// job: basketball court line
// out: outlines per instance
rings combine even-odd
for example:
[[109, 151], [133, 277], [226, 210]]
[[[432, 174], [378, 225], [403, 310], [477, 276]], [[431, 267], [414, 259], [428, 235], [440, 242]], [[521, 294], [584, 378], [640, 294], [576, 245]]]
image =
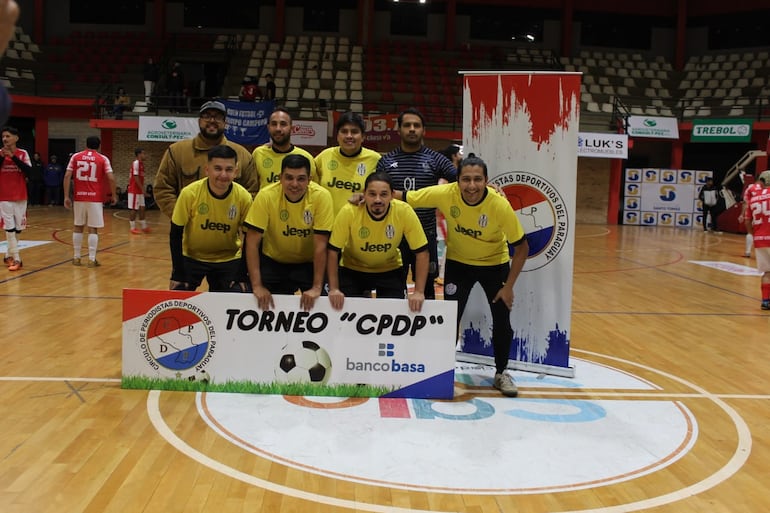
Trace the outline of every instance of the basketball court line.
[[[598, 353], [573, 348], [573, 351], [622, 363], [661, 375], [695, 390], [692, 394], [674, 394], [651, 392], [632, 393], [606, 392], [582, 392], [587, 395], [617, 396], [662, 397], [685, 397], [704, 398], [711, 401], [728, 415], [735, 425], [738, 439], [735, 450], [731, 458], [717, 471], [701, 481], [667, 494], [635, 502], [600, 508], [564, 511], [557, 513], [624, 513], [666, 505], [706, 491], [718, 485], [732, 476], [745, 464], [751, 452], [752, 442], [750, 430], [745, 422], [735, 410], [723, 401], [721, 397], [756, 398], [753, 396], [737, 394], [721, 396], [711, 393], [696, 385], [669, 373], [627, 360]], [[165, 422], [160, 411], [160, 391], [153, 390], [149, 392], [147, 400], [147, 411], [151, 422], [159, 434], [178, 450], [197, 462], [234, 479], [274, 492], [304, 500], [328, 505], [378, 513], [382, 512], [407, 513], [425, 513], [426, 510], [392, 507], [346, 500], [294, 489], [267, 481], [234, 469], [215, 460], [193, 448], [177, 436]], [[548, 395], [575, 395], [575, 390], [567, 392], [549, 391]], [[767, 399], [769, 396], [755, 396], [759, 399]], [[449, 513], [432, 510], [436, 513]]]

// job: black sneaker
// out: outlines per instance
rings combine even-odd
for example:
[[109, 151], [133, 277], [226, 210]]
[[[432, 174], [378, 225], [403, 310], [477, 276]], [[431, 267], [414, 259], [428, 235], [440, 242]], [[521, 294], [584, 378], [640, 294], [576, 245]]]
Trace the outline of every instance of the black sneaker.
[[770, 300], [763, 300], [761, 304], [761, 309], [764, 310], [770, 310]]

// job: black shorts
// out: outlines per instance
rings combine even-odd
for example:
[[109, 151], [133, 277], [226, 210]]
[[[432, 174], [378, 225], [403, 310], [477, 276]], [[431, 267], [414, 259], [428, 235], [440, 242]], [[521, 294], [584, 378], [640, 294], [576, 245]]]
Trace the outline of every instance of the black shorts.
[[340, 290], [348, 297], [370, 297], [372, 289], [376, 289], [376, 296], [379, 298], [394, 298], [401, 299], [405, 298], [406, 289], [406, 285], [403, 273], [401, 268], [383, 272], [377, 273], [364, 272], [352, 270], [344, 267], [339, 267], [339, 278]]

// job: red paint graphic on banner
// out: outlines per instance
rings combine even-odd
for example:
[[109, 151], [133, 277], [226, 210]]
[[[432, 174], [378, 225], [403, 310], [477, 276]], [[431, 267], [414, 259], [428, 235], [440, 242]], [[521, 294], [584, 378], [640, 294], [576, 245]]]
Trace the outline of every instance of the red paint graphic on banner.
[[156, 305], [171, 300], [184, 300], [199, 294], [201, 292], [192, 291], [188, 292], [161, 290], [153, 290], [123, 289], [123, 321], [146, 315], [149, 310]]
[[[501, 120], [502, 126], [506, 126], [512, 116], [511, 99], [515, 101], [514, 109], [529, 114], [531, 140], [539, 146], [550, 141], [551, 136], [558, 130], [565, 131], [569, 128], [569, 119], [576, 110], [579, 94], [580, 80], [579, 76], [561, 76], [554, 80], [554, 75], [542, 74], [471, 76], [465, 78], [467, 89], [469, 80], [473, 81], [474, 87], [470, 88], [471, 93], [472, 121], [473, 138], [479, 138], [479, 127], [488, 126], [496, 114]], [[502, 99], [502, 105], [497, 104]]]

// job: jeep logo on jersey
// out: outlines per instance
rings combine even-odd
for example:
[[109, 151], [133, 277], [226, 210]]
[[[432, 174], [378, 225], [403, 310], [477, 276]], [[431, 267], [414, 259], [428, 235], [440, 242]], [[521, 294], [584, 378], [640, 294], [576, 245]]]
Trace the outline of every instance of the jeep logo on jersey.
[[392, 224], [388, 224], [385, 229], [385, 234], [386, 238], [391, 239], [395, 236], [395, 228]]
[[202, 225], [201, 223], [201, 229], [206, 230], [222, 231], [224, 233], [228, 233], [231, 229], [231, 225], [224, 223], [212, 222], [208, 217]]
[[332, 177], [332, 180], [326, 184], [330, 187], [347, 190], [354, 192], [360, 191], [362, 187], [360, 183], [355, 182], [338, 180], [336, 177]]
[[314, 220], [312, 212], [308, 210], [305, 210], [303, 214], [303, 220], [306, 225], [312, 225]]
[[392, 248], [392, 244], [388, 243], [378, 244], [374, 244], [367, 242], [359, 249], [365, 252], [388, 252]]
[[483, 214], [479, 217], [478, 224], [479, 226], [483, 228], [487, 226], [488, 224], [488, 217], [484, 214]]

